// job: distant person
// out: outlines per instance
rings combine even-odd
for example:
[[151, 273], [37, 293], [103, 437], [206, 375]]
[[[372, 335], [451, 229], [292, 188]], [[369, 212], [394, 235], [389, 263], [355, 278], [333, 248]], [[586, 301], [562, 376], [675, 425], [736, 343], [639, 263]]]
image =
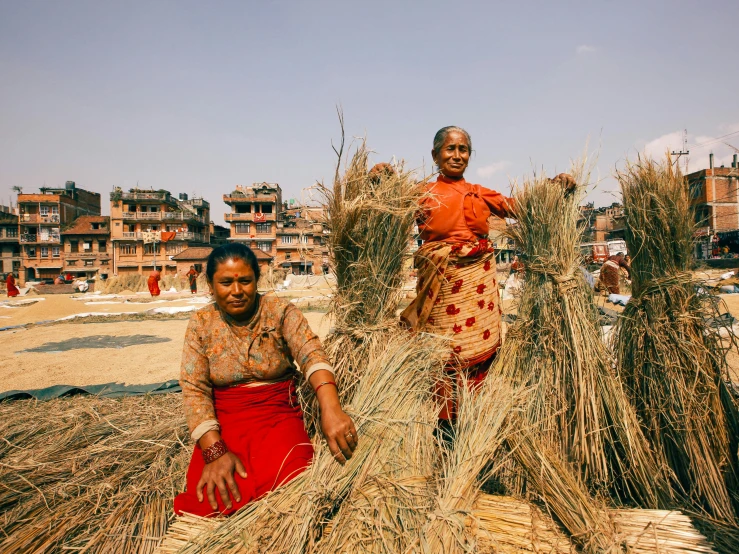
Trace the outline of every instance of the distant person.
[[187, 279], [188, 277], [190, 289], [192, 294], [197, 294], [197, 279], [199, 274], [196, 269], [194, 265], [190, 265], [190, 270], [186, 274]]
[[263, 296], [256, 291], [261, 269], [253, 251], [241, 243], [230, 243], [214, 249], [209, 256], [205, 272], [214, 303], [194, 313], [185, 334], [180, 377], [185, 416], [192, 439], [196, 442], [187, 472], [186, 491], [176, 496], [173, 510], [178, 514], [185, 512], [201, 516], [228, 515], [296, 477], [311, 463], [314, 451], [306, 429], [295, 386], [299, 371], [315, 393], [319, 407], [321, 429], [333, 457], [342, 464], [351, 457], [357, 445], [358, 435], [354, 423], [341, 407], [332, 367], [320, 341], [299, 309], [293, 304], [273, 295]]
[[600, 275], [600, 285], [604, 288], [611, 294], [620, 294], [620, 282], [621, 268], [624, 268], [629, 279], [631, 278], [631, 270], [630, 266], [626, 261], [623, 253], [620, 252], [615, 255], [608, 258], [601, 268]]
[[511, 274], [515, 274], [523, 270], [524, 266], [517, 255], [515, 255], [512, 262], [510, 266], [510, 270]]
[[6, 285], [7, 293], [8, 297], [14, 297], [19, 295], [19, 290], [16, 285], [14, 274], [11, 272], [7, 274], [6, 281]]
[[150, 275], [147, 281], [148, 288], [152, 297], [155, 297], [160, 295], [159, 281], [161, 276], [161, 274], [158, 270], [154, 269]]

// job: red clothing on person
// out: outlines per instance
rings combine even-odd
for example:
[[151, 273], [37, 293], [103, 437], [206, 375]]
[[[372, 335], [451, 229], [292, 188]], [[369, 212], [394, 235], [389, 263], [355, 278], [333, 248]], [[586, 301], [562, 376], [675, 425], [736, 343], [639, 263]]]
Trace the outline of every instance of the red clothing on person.
[[[229, 450], [235, 454], [244, 465], [247, 475], [246, 480], [234, 472], [234, 478], [239, 488], [242, 500], [238, 503], [232, 498], [232, 509], [226, 510], [218, 492], [215, 494], [221, 515], [228, 515], [289, 481], [301, 473], [312, 462], [313, 448], [304, 426], [303, 416], [292, 379], [286, 381], [260, 386], [213, 388], [213, 401], [221, 429], [221, 436]], [[198, 501], [196, 488], [204, 467], [201, 448], [196, 444], [187, 474], [187, 489], [173, 500], [175, 514], [189, 513], [204, 516], [215, 516], [206, 496], [202, 503]]]
[[19, 290], [15, 284], [15, 279], [12, 273], [7, 275], [6, 281], [6, 285], [7, 293], [8, 297], [14, 297], [19, 295]]
[[462, 179], [456, 181], [440, 175], [436, 182], [428, 183], [426, 191], [432, 195], [422, 202], [422, 213], [418, 223], [420, 238], [427, 242], [436, 241], [453, 242], [467, 242], [487, 237], [489, 232], [488, 219], [491, 214], [503, 218], [508, 217], [513, 206], [514, 200], [497, 192], [477, 184], [471, 184]]
[[147, 281], [148, 288], [150, 292], [151, 296], [159, 296], [161, 291], [158, 284], [160, 279], [160, 271], [153, 271], [150, 275]]

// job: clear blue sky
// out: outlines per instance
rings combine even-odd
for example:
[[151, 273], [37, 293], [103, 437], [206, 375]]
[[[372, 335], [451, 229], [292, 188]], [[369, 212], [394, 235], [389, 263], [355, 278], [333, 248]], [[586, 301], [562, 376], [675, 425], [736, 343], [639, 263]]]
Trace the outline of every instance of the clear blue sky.
[[331, 180], [335, 159], [330, 145], [340, 137], [334, 106], [343, 105], [348, 136], [366, 135], [378, 161], [404, 157], [409, 167], [430, 169], [431, 139], [438, 128], [455, 123], [471, 132], [475, 152], [467, 179], [508, 193], [510, 180], [541, 166], [551, 173], [567, 170], [570, 159], [581, 154], [587, 139], [599, 151], [595, 179], [601, 179], [590, 198], [603, 205], [614, 200], [613, 167], [643, 148], [660, 154], [665, 147], [679, 148], [682, 128], [688, 128], [692, 170], [705, 167], [712, 148], [721, 162], [729, 161], [731, 151], [717, 137], [739, 146], [739, 74], [737, 70], [739, 3], [733, 0], [706, 2], [491, 2], [215, 1], [66, 1], [0, 0], [0, 203], [8, 203], [14, 185], [29, 193], [44, 185], [62, 185], [67, 179], [103, 194], [103, 213], [108, 213], [108, 194], [114, 186], [143, 186], [202, 195], [212, 203], [214, 221], [223, 225], [221, 196], [239, 183], [278, 182], [289, 199], [317, 180]]

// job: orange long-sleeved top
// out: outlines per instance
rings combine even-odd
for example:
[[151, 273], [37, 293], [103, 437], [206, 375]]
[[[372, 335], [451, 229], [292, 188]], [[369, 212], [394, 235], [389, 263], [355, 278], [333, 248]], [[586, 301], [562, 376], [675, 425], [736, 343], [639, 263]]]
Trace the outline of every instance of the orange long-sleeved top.
[[427, 184], [426, 191], [430, 194], [422, 202], [418, 225], [421, 239], [425, 241], [466, 242], [487, 237], [489, 230], [487, 219], [492, 214], [502, 218], [511, 217], [514, 200], [480, 185], [468, 183], [464, 179], [452, 180], [440, 174], [436, 181]]

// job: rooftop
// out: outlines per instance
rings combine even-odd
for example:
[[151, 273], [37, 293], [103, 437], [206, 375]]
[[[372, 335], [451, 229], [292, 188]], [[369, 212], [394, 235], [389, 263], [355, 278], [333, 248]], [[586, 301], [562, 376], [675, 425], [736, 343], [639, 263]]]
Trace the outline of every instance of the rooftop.
[[[71, 227], [60, 233], [63, 235], [110, 235], [110, 218], [107, 216], [80, 216], [72, 222]], [[98, 229], [95, 229], [93, 224], [97, 224]]]

